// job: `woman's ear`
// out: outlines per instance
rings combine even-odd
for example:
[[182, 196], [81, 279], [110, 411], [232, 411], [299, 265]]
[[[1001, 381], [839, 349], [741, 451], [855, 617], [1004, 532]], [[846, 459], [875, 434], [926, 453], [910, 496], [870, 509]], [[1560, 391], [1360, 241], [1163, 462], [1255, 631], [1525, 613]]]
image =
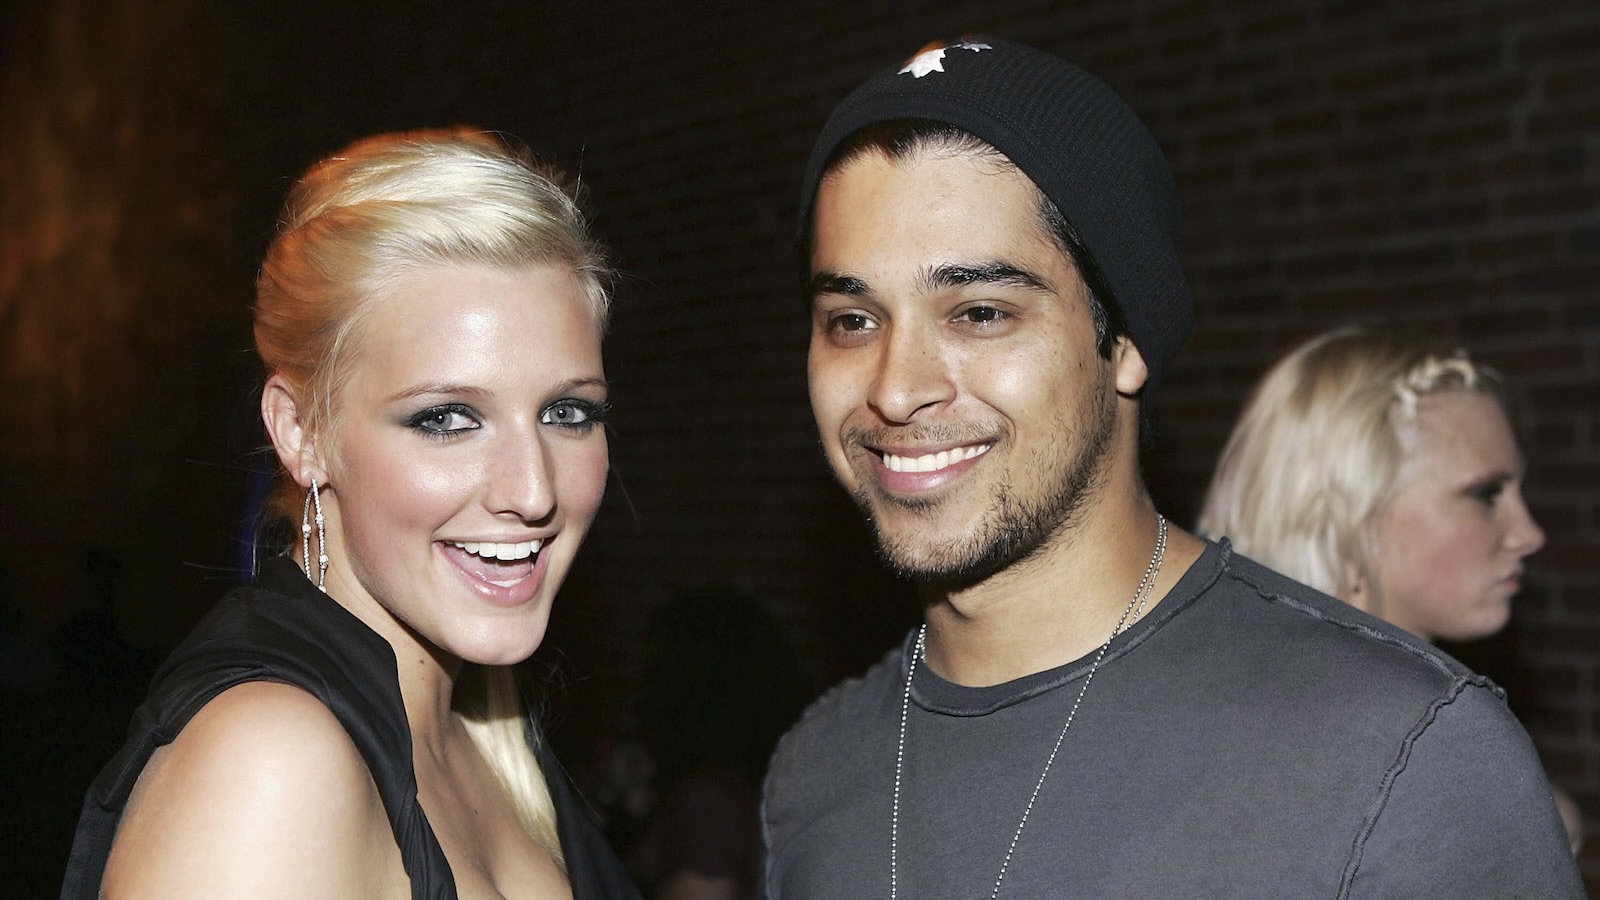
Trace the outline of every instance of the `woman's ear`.
[[1149, 371], [1141, 353], [1127, 335], [1117, 337], [1112, 355], [1116, 389], [1119, 394], [1131, 397], [1137, 395], [1142, 389], [1148, 379]]
[[324, 484], [328, 482], [327, 473], [317, 449], [314, 437], [303, 415], [292, 386], [278, 374], [268, 378], [263, 388], [261, 407], [263, 422], [281, 463], [293, 479], [302, 486], [309, 486], [312, 479]]
[[1368, 578], [1359, 566], [1352, 561], [1346, 560], [1341, 563], [1341, 589], [1338, 595], [1340, 599], [1361, 610], [1375, 616], [1380, 616], [1378, 598], [1372, 590]]

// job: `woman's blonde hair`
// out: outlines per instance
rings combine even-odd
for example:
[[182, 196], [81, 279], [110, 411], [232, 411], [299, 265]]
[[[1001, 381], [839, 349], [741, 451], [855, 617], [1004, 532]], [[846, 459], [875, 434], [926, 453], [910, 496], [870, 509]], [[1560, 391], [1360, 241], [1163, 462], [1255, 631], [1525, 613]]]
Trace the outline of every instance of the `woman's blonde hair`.
[[1207, 493], [1197, 530], [1212, 538], [1228, 537], [1237, 551], [1330, 595], [1348, 599], [1352, 588], [1349, 575], [1369, 572], [1371, 560], [1370, 526], [1398, 489], [1404, 455], [1397, 429], [1415, 418], [1418, 398], [1442, 390], [1467, 390], [1502, 398], [1501, 376], [1458, 348], [1429, 339], [1387, 331], [1341, 328], [1315, 337], [1279, 361], [1255, 388], [1223, 451]]
[[[258, 274], [254, 322], [255, 342], [268, 376], [277, 375], [287, 381], [308, 430], [335, 445], [338, 422], [333, 403], [358, 354], [360, 323], [391, 285], [417, 270], [444, 265], [485, 265], [509, 270], [542, 263], [570, 266], [579, 279], [598, 324], [604, 329], [609, 307], [607, 281], [610, 273], [602, 248], [591, 238], [576, 189], [559, 170], [534, 160], [524, 149], [481, 130], [456, 128], [384, 134], [361, 139], [311, 167], [292, 188]], [[290, 482], [273, 497], [273, 511], [286, 515], [298, 514], [299, 486]]]
[[[600, 330], [607, 322], [609, 269], [602, 249], [593, 239], [579, 204], [579, 190], [556, 169], [536, 161], [522, 148], [481, 130], [455, 128], [386, 134], [362, 139], [311, 167], [292, 188], [258, 275], [254, 322], [256, 346], [268, 376], [279, 376], [288, 385], [307, 431], [328, 447], [337, 447], [339, 392], [359, 360], [363, 319], [387, 296], [386, 288], [417, 270], [444, 265], [485, 265], [508, 270], [546, 263], [570, 267], [577, 277]], [[510, 794], [525, 829], [563, 861], [549, 792], [529, 742], [540, 739], [510, 667], [466, 667], [458, 681], [453, 702], [477, 745]], [[282, 471], [270, 507], [275, 514], [298, 515], [302, 489]]]

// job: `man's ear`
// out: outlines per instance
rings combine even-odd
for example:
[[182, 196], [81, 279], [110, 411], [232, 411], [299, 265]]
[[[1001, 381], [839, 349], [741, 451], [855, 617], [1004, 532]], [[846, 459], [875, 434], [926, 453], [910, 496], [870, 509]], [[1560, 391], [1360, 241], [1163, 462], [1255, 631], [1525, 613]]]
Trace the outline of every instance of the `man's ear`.
[[1112, 353], [1116, 389], [1119, 394], [1130, 397], [1135, 396], [1142, 390], [1148, 378], [1149, 370], [1141, 354], [1128, 336], [1124, 335], [1118, 337]]
[[263, 386], [261, 410], [265, 428], [282, 464], [293, 479], [303, 486], [308, 486], [313, 478], [324, 485], [328, 481], [326, 469], [318, 452], [314, 437], [303, 416], [294, 391], [290, 384], [280, 376], [272, 375]]

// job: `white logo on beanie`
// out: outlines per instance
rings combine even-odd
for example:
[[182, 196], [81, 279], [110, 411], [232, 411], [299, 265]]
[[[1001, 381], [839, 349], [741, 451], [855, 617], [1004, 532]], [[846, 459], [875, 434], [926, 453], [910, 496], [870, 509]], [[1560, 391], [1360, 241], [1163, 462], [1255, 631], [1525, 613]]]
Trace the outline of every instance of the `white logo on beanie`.
[[962, 49], [977, 52], [993, 48], [988, 44], [961, 41], [947, 45], [946, 47], [925, 49], [912, 58], [897, 74], [912, 74], [916, 79], [932, 72], [945, 72], [942, 63], [947, 49]]

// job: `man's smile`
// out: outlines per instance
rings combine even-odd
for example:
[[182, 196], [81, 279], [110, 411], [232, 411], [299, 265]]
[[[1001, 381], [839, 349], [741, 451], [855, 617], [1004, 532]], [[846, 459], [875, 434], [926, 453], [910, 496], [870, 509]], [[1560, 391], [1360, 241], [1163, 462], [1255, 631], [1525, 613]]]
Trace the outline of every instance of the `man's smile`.
[[892, 472], [913, 472], [922, 473], [938, 471], [986, 453], [994, 444], [983, 443], [934, 452], [916, 456], [902, 455], [884, 451], [880, 454], [885, 467]]

